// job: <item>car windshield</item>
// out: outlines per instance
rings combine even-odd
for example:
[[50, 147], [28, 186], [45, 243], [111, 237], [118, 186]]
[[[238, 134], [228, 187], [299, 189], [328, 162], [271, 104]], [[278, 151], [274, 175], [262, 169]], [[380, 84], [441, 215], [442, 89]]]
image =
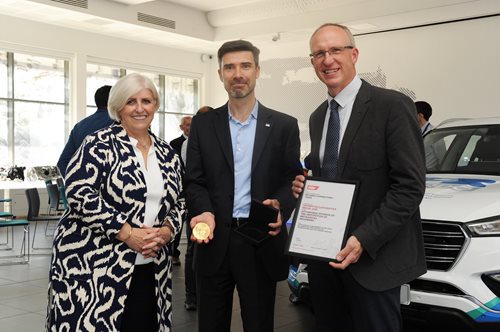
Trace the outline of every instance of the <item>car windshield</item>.
[[432, 131], [424, 137], [424, 144], [426, 156], [427, 173], [454, 173], [479, 174], [500, 175], [500, 125], [478, 125], [476, 126], [458, 127], [438, 129]]

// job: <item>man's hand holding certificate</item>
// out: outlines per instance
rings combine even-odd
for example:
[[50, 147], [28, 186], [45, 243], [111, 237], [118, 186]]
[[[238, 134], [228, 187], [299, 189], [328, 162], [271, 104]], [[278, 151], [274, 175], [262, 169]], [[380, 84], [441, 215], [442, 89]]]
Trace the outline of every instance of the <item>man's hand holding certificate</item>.
[[[347, 249], [340, 254], [345, 237], [356, 192], [356, 183], [335, 181], [326, 179], [307, 177], [303, 185], [301, 194], [296, 208], [287, 250], [289, 254], [306, 257], [336, 262], [341, 265], [339, 261], [349, 257], [349, 262], [360, 257], [349, 256], [351, 250]], [[355, 252], [359, 251], [354, 238], [351, 243], [357, 248]], [[345, 255], [345, 257], [337, 257], [338, 254]], [[337, 268], [346, 268], [341, 266]]]

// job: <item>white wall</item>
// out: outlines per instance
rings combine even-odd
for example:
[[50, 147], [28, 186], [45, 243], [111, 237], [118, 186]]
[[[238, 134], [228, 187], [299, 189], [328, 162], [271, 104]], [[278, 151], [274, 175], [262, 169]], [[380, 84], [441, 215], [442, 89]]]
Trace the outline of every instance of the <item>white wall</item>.
[[[359, 75], [376, 78], [390, 88], [402, 90], [416, 100], [427, 100], [433, 107], [434, 113], [431, 119], [433, 123], [438, 123], [445, 119], [455, 117], [481, 117], [497, 115], [496, 97], [498, 88], [500, 43], [497, 33], [500, 29], [500, 16], [481, 19], [355, 37], [361, 54], [357, 65]], [[217, 75], [218, 66], [216, 56], [203, 64], [199, 54], [125, 40], [4, 16], [0, 16], [0, 47], [19, 51], [24, 50], [50, 54], [58, 53], [72, 60], [74, 73], [78, 74], [74, 83], [74, 112], [80, 119], [85, 114], [85, 62], [89, 59], [101, 59], [106, 62], [180, 73], [193, 73], [201, 76], [201, 105], [219, 106], [227, 101], [227, 95]], [[296, 116], [302, 129], [303, 150], [309, 150], [307, 127], [308, 118], [313, 109], [326, 97], [326, 90], [316, 77], [308, 58], [308, 40], [290, 44], [283, 39], [275, 43], [263, 45], [254, 42], [261, 50], [261, 77], [258, 81], [257, 96], [265, 105]]]
[[[63, 57], [71, 62], [71, 83], [72, 93], [70, 123], [70, 128], [79, 120], [85, 116], [86, 108], [86, 65], [87, 61], [102, 63], [163, 73], [193, 76], [200, 78], [201, 104], [206, 104], [206, 98], [210, 95], [211, 85], [207, 85], [207, 76], [210, 76], [210, 63], [202, 63], [200, 54], [188, 52], [122, 39], [84, 32], [7, 16], [0, 15], [0, 49], [10, 51], [32, 54]], [[27, 212], [27, 206], [24, 189], [13, 189], [5, 191], [0, 189], [1, 196], [5, 195], [12, 198], [12, 211], [15, 215], [24, 216]], [[42, 203], [47, 201], [45, 188], [39, 188]], [[33, 186], [33, 183], [25, 182], [23, 186]], [[41, 211], [45, 211], [45, 204]]]
[[139, 42], [100, 35], [12, 17], [0, 15], [0, 49], [44, 55], [58, 55], [71, 61], [72, 95], [70, 125], [85, 116], [86, 102], [85, 96], [86, 90], [86, 61], [119, 65], [157, 72], [193, 76], [201, 78], [201, 104], [205, 103], [206, 96], [210, 94], [210, 87], [206, 83], [206, 78], [209, 73], [210, 64], [202, 62], [199, 54]]
[[[452, 117], [483, 117], [500, 116], [497, 99], [500, 89], [500, 39], [497, 34], [500, 29], [500, 16], [487, 18], [404, 30], [360, 36], [355, 37], [360, 53], [356, 69], [360, 75], [377, 74], [385, 74], [388, 88], [402, 90], [415, 100], [427, 100], [433, 107], [434, 114], [431, 119], [435, 124]], [[304, 66], [295, 68], [297, 79], [310, 82], [315, 81], [326, 97], [326, 89], [317, 79], [308, 59], [308, 39], [302, 43], [279, 46], [279, 41], [275, 46], [261, 49], [261, 69], [265, 74], [267, 60], [280, 59], [284, 62], [296, 57], [304, 57]], [[305, 109], [309, 114], [317, 105], [288, 105], [291, 113], [298, 117]], [[285, 86], [283, 77], [273, 78], [281, 82], [281, 86]], [[265, 102], [271, 106], [275, 97]], [[281, 92], [275, 89], [272, 94], [276, 96]], [[260, 95], [267, 93], [266, 91], [260, 91]]]
[[[498, 81], [500, 74], [500, 39], [497, 34], [500, 29], [500, 16], [488, 18], [396, 31], [359, 36], [355, 37], [360, 54], [356, 69], [361, 77], [374, 81], [385, 87], [401, 91], [415, 100], [426, 100], [433, 106], [432, 123], [437, 124], [448, 118], [467, 117], [483, 117], [500, 116], [497, 99], [500, 89]], [[301, 131], [302, 151], [303, 157], [309, 152], [308, 118], [310, 114], [326, 97], [326, 88], [317, 78], [308, 58], [309, 50], [308, 40], [298, 43], [288, 43], [281, 41], [262, 47], [255, 41], [255, 45], [261, 49], [261, 76], [257, 84], [256, 92], [258, 99], [267, 106], [292, 115], [298, 118]], [[217, 106], [227, 101], [227, 95], [217, 77], [208, 83], [216, 85], [211, 91], [213, 95], [209, 100], [213, 102], [213, 106]]]

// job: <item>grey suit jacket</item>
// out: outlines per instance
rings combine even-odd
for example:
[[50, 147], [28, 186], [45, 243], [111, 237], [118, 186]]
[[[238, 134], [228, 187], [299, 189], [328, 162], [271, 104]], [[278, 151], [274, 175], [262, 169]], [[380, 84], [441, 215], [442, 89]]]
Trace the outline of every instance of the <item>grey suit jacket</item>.
[[[227, 250], [230, 236], [233, 211], [234, 189], [234, 164], [228, 116], [227, 104], [217, 109], [194, 117], [189, 138], [185, 182], [186, 198], [190, 215], [195, 216], [208, 210], [215, 215], [216, 227], [214, 233], [214, 239], [207, 244], [197, 245], [195, 257], [197, 272], [206, 275], [212, 275], [218, 271]], [[296, 204], [291, 191], [291, 184], [295, 176], [302, 171], [299, 160], [300, 150], [299, 130], [296, 118], [267, 108], [259, 104], [257, 123], [252, 161], [251, 194], [253, 199], [262, 200], [269, 198], [278, 199], [281, 205], [283, 224], [283, 228], [280, 234], [265, 241], [263, 245], [257, 248], [257, 253], [261, 258], [265, 269], [271, 279], [280, 280], [286, 278], [288, 269], [288, 260], [283, 253], [287, 237], [285, 224]]]
[[[425, 158], [422, 139], [417, 121], [415, 108], [413, 101], [399, 92], [375, 87], [363, 81], [354, 103], [352, 112], [339, 150], [338, 179], [359, 181], [359, 189], [348, 233], [356, 236], [363, 246], [364, 251], [359, 261], [348, 267], [355, 279], [366, 288], [377, 291], [387, 290], [409, 281], [426, 272], [426, 268], [419, 208], [425, 189]], [[319, 153], [327, 102], [323, 102], [310, 117], [311, 152], [308, 158], [313, 174], [319, 175], [320, 168]]]

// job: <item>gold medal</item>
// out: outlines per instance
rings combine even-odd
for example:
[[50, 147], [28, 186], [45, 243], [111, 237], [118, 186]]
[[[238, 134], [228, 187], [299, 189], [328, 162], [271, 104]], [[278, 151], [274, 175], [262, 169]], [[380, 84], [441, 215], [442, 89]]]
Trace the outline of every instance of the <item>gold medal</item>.
[[193, 229], [193, 234], [195, 238], [199, 240], [203, 240], [207, 239], [210, 233], [210, 229], [208, 225], [206, 223], [200, 222], [202, 223], [197, 223]]

